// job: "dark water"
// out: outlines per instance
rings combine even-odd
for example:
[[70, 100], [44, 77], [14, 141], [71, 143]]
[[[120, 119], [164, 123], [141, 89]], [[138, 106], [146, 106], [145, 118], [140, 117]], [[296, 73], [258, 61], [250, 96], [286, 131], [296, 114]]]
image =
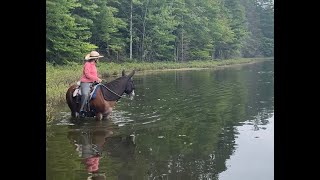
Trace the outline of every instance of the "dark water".
[[274, 135], [274, 86], [273, 61], [216, 70], [203, 70], [156, 72], [151, 74], [134, 76], [136, 87], [136, 97], [132, 101], [122, 98], [116, 107], [111, 121], [97, 122], [91, 118], [79, 123], [70, 123], [69, 118], [69, 111], [66, 105], [58, 107], [60, 115], [55, 124], [47, 129], [47, 147], [46, 172], [48, 180], [71, 180], [104, 179], [145, 180], [171, 179], [178, 180], [200, 179], [233, 180], [274, 180], [274, 143], [273, 139]]

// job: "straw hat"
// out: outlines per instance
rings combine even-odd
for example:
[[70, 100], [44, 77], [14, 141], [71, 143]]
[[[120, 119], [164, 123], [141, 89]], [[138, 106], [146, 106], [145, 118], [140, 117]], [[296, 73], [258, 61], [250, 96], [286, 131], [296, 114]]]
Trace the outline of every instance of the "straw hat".
[[87, 60], [99, 58], [103, 57], [105, 56], [101, 56], [97, 51], [91, 51], [90, 53], [85, 56], [85, 60]]

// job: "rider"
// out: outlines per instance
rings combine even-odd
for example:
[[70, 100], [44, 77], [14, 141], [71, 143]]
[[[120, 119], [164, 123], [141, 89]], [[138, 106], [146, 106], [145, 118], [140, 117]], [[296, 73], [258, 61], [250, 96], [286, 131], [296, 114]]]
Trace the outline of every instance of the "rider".
[[84, 108], [88, 100], [90, 89], [90, 87], [93, 82], [98, 82], [99, 84], [102, 80], [98, 77], [97, 67], [96, 69], [96, 64], [99, 58], [103, 57], [105, 56], [101, 56], [97, 51], [91, 51], [90, 53], [85, 56], [85, 61], [86, 61], [84, 65], [83, 70], [82, 76], [80, 80], [81, 95], [82, 95], [81, 99], [80, 116], [80, 117], [84, 117], [85, 115], [85, 110]]

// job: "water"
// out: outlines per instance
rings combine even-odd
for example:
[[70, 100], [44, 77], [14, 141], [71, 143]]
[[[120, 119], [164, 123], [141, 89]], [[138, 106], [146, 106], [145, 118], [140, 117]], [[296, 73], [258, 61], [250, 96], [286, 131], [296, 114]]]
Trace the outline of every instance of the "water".
[[57, 108], [59, 115], [55, 123], [47, 129], [47, 173], [47, 179], [51, 180], [94, 179], [134, 179], [139, 180], [150, 179], [206, 179], [227, 180], [231, 179], [258, 180], [274, 180], [274, 153], [273, 149], [274, 123], [274, 86], [273, 61], [265, 62], [216, 70], [201, 70], [156, 72], [134, 76], [136, 97], [131, 101], [122, 97], [114, 111], [111, 121], [96, 122], [92, 119], [87, 119], [83, 122], [69, 122], [70, 113], [66, 105]]

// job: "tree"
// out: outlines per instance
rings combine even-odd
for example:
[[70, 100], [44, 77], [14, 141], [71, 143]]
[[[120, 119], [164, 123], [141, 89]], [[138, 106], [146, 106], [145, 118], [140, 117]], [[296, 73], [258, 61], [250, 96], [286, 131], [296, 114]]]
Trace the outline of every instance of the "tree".
[[83, 58], [84, 54], [96, 48], [96, 46], [92, 44], [87, 41], [91, 35], [89, 31], [86, 30], [90, 29], [85, 25], [76, 23], [76, 19], [71, 15], [71, 11], [76, 8], [82, 6], [75, 0], [47, 0], [46, 3], [47, 8], [46, 9], [46, 49], [47, 61], [52, 62], [59, 64], [67, 63], [65, 62], [70, 61], [80, 61], [81, 58]]

